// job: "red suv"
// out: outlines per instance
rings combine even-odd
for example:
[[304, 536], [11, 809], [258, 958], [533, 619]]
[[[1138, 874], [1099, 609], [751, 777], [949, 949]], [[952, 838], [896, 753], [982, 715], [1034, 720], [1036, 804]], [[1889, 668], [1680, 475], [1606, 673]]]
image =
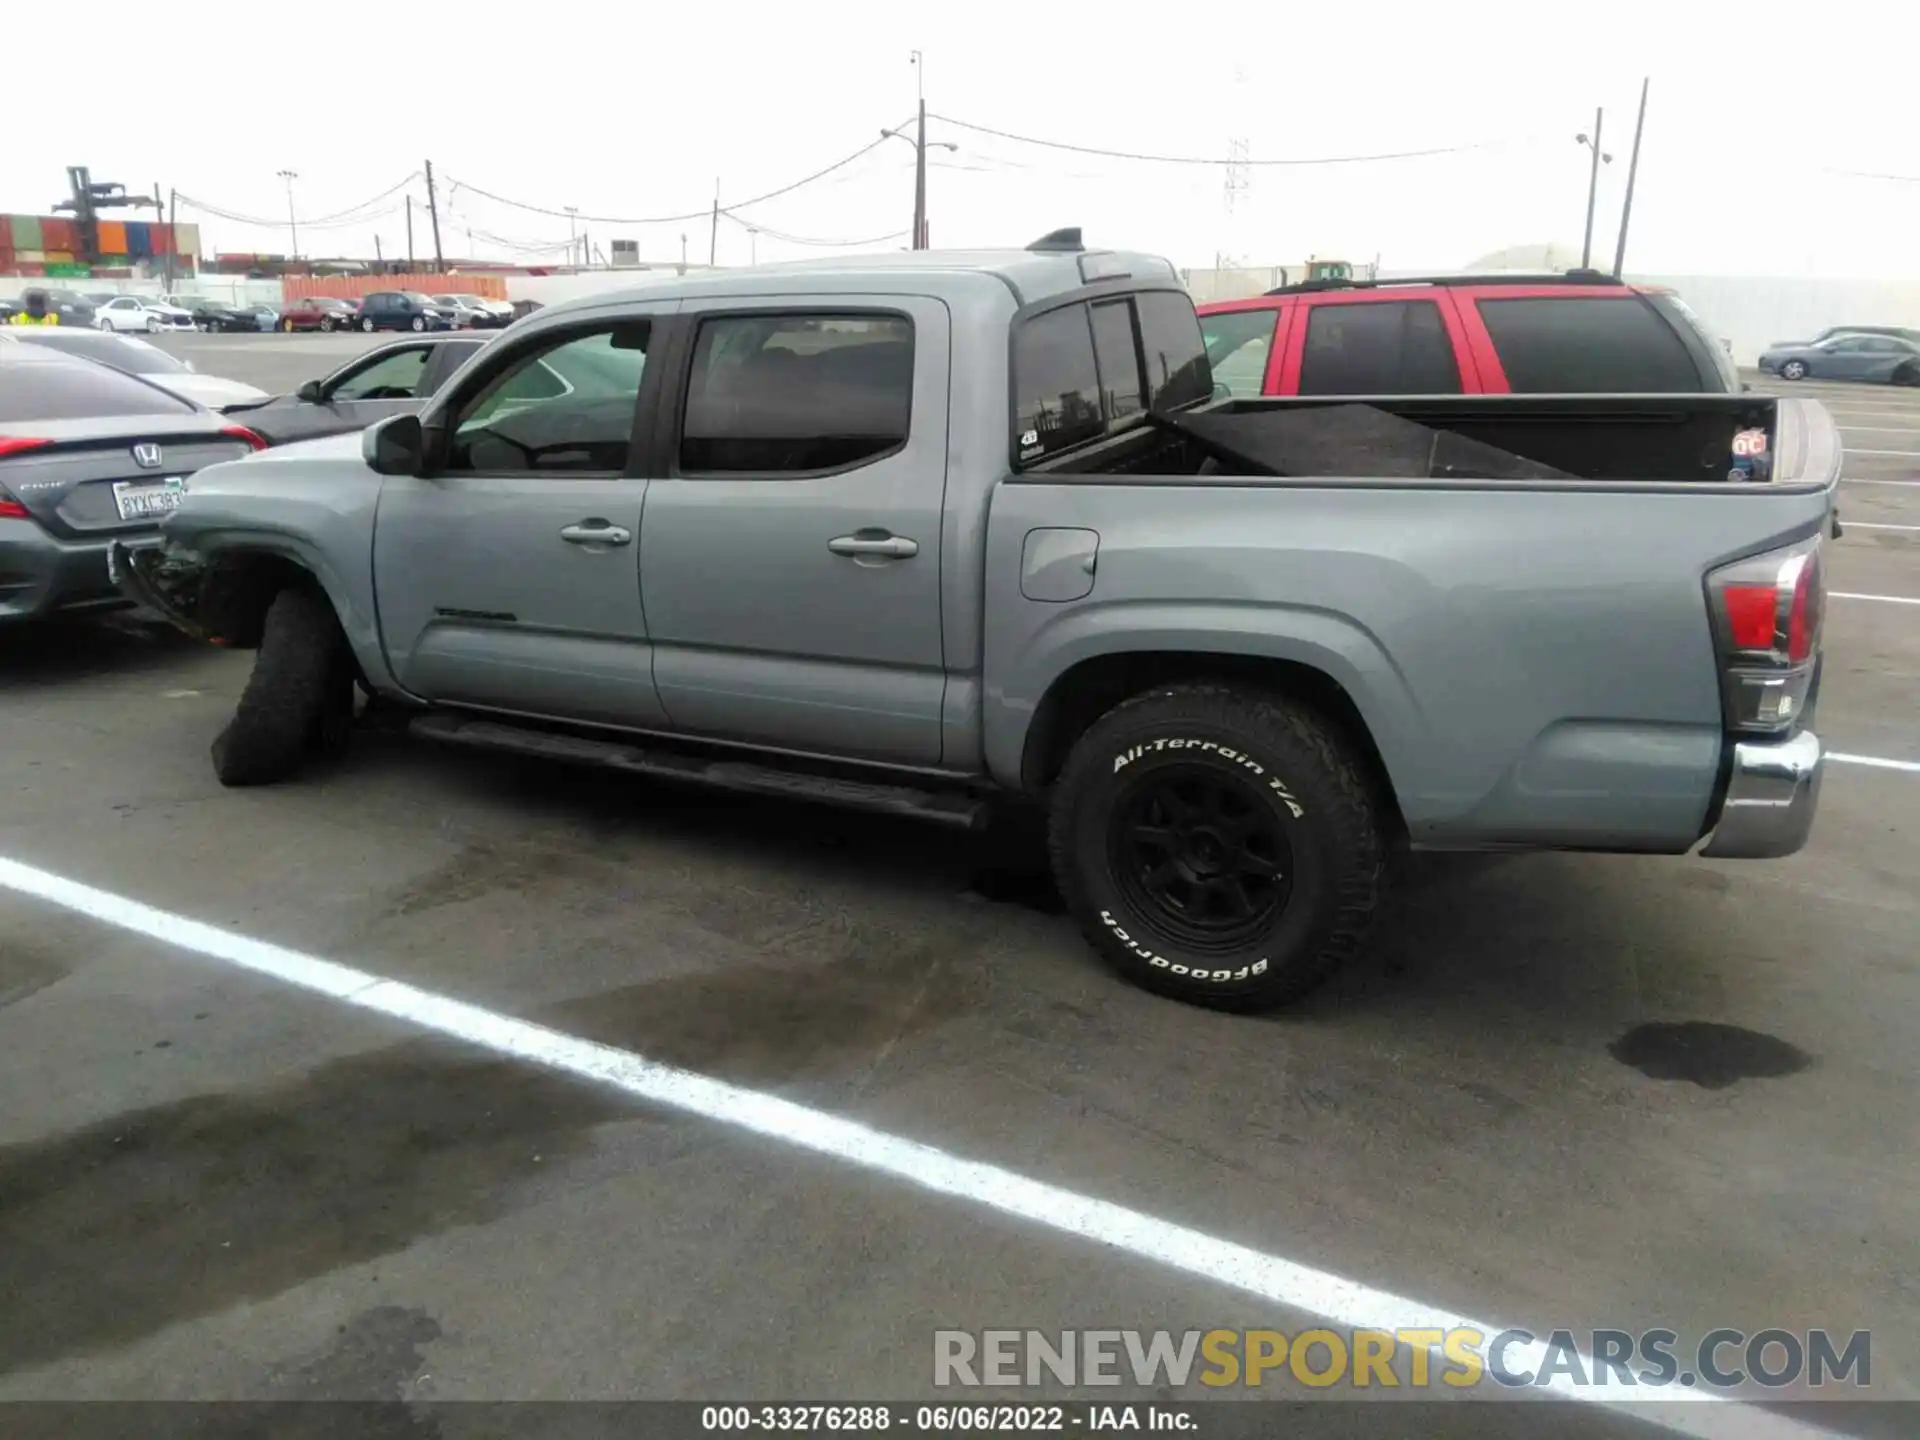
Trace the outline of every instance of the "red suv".
[[1675, 294], [1656, 287], [1630, 285], [1596, 271], [1575, 271], [1560, 275], [1360, 281], [1316, 281], [1283, 287], [1253, 299], [1197, 306], [1216, 381], [1235, 396], [1346, 395], [1364, 396], [1532, 393], [1732, 393], [1743, 388], [1730, 356]]
[[280, 312], [281, 329], [287, 331], [350, 329], [355, 322], [356, 308], [353, 302], [335, 297], [311, 296], [289, 302]]

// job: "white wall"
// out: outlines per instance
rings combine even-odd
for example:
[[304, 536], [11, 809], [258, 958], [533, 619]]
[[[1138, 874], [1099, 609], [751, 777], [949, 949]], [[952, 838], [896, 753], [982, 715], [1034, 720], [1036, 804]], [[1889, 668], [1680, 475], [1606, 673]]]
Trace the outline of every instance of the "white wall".
[[[162, 279], [97, 279], [89, 277], [34, 277], [0, 276], [0, 296], [12, 298], [30, 288], [69, 289], [82, 293], [109, 292], [156, 298], [168, 289]], [[263, 303], [276, 307], [281, 303], [282, 289], [278, 280], [250, 280], [242, 277], [204, 276], [175, 277], [174, 293], [236, 303]]]

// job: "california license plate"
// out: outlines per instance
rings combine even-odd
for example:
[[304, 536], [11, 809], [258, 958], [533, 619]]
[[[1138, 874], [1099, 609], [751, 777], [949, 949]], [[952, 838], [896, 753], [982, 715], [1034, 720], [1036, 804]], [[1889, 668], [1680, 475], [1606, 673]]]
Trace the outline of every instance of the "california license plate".
[[168, 477], [161, 480], [149, 482], [118, 482], [113, 485], [113, 494], [119, 517], [128, 521], [160, 517], [177, 508], [184, 494], [183, 477]]

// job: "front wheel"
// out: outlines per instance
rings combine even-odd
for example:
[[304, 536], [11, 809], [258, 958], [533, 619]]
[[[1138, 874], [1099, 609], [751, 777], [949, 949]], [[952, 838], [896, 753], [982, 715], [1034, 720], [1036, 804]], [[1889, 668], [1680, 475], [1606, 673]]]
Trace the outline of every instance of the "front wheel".
[[361, 328], [364, 333], [372, 333], [375, 328], [375, 322], [370, 318], [364, 318], [361, 322]]
[[1787, 361], [1782, 365], [1780, 373], [1784, 379], [1791, 381], [1798, 381], [1804, 379], [1808, 373], [1808, 366], [1803, 362], [1797, 359]]
[[1223, 1011], [1267, 1009], [1304, 995], [1363, 947], [1384, 889], [1386, 847], [1375, 789], [1350, 740], [1319, 713], [1281, 697], [1225, 685], [1185, 685], [1139, 695], [1105, 714], [1076, 743], [1055, 787], [1048, 830], [1055, 878], [1086, 939], [1108, 964], [1144, 988]]
[[412, 318], [411, 326], [412, 330], [416, 332], [425, 331], [427, 322], [423, 316], [416, 316]]
[[323, 317], [319, 324], [319, 329], [324, 332], [331, 332], [334, 327], [333, 320], [329, 317]]
[[353, 669], [346, 642], [330, 604], [310, 591], [290, 589], [278, 593], [267, 610], [254, 666], [233, 718], [215, 741], [211, 753], [217, 777], [224, 786], [235, 787], [269, 783], [289, 776], [310, 758], [339, 747], [353, 704]]
[[1910, 363], [1903, 366], [1893, 374], [1891, 378], [1893, 384], [1905, 387], [1920, 386], [1920, 365]]
[[293, 333], [296, 327], [294, 321], [288, 319], [282, 321], [281, 327], [285, 333]]

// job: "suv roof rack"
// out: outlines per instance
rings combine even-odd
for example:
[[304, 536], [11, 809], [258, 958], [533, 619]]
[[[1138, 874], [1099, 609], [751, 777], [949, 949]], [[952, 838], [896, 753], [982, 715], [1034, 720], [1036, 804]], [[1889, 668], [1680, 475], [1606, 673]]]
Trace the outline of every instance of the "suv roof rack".
[[1599, 283], [1624, 284], [1620, 277], [1594, 269], [1577, 267], [1564, 272], [1522, 273], [1488, 273], [1398, 277], [1370, 279], [1327, 279], [1303, 281], [1270, 289], [1263, 294], [1273, 296], [1343, 290], [1425, 285], [1442, 286], [1486, 285], [1595, 284]]

